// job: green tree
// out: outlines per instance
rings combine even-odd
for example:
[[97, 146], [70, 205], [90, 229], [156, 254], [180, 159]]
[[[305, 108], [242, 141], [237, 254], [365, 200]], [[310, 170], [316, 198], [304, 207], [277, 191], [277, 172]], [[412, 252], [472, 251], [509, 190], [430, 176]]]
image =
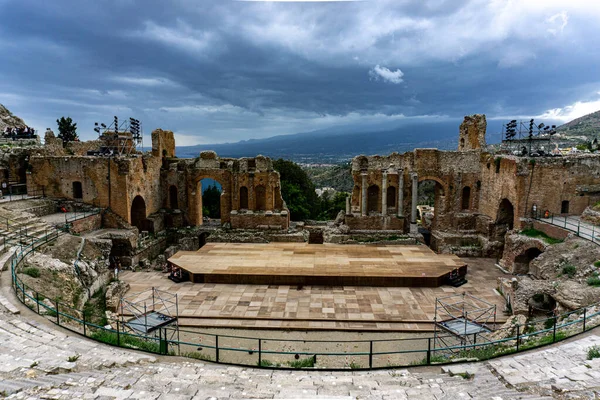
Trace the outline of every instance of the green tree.
[[212, 218], [221, 218], [220, 209], [220, 200], [221, 192], [218, 187], [214, 184], [212, 184], [203, 192], [202, 196], [203, 212], [205, 216]]
[[321, 204], [320, 206], [321, 212], [318, 219], [323, 220], [332, 220], [336, 218], [340, 210], [345, 210], [346, 206], [346, 198], [349, 194], [345, 192], [337, 192], [332, 198], [327, 191], [321, 197]]
[[286, 203], [291, 215], [291, 219], [298, 221], [319, 217], [320, 212], [320, 201], [316, 194], [314, 185], [311, 181], [306, 173], [300, 166], [293, 162], [288, 160], [279, 159], [273, 162], [274, 169], [280, 173], [281, 187], [282, 196]]
[[63, 146], [70, 142], [78, 140], [77, 129], [77, 124], [72, 121], [71, 117], [64, 118], [64, 116], [57, 120], [59, 134], [58, 132], [58, 138], [62, 139], [63, 143]]

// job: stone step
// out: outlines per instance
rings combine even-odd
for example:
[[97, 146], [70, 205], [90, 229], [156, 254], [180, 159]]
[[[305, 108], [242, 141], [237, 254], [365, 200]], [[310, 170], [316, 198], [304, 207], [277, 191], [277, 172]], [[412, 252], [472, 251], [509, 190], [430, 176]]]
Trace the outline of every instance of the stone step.
[[0, 295], [0, 305], [1, 305], [5, 308], [11, 313], [15, 315], [16, 315], [20, 314], [20, 310], [5, 297], [2, 295]]

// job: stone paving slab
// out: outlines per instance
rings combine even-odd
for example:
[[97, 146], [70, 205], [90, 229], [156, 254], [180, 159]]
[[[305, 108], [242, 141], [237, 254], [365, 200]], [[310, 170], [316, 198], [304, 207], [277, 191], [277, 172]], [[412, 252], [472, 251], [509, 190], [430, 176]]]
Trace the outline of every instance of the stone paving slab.
[[[447, 286], [432, 288], [339, 286], [330, 287], [316, 286], [290, 286], [246, 285], [203, 283], [175, 283], [168, 279], [166, 274], [158, 272], [135, 272], [127, 271], [120, 274], [120, 279], [130, 284], [130, 300], [137, 302], [152, 301], [146, 297], [152, 287], [178, 295], [180, 321], [182, 326], [210, 326], [226, 328], [234, 327], [318, 329], [379, 330], [399, 330], [432, 329], [436, 298], [466, 292], [496, 305], [500, 311], [505, 305], [504, 298], [496, 291], [497, 277], [506, 275], [494, 266], [495, 260], [482, 258], [463, 259], [469, 266], [468, 283], [458, 288]], [[498, 323], [503, 322], [507, 318], [498, 312]]]

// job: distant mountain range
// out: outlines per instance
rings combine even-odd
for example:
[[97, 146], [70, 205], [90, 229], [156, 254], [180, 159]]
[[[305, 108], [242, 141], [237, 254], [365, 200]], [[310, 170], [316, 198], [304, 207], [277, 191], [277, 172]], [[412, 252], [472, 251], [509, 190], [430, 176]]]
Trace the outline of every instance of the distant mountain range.
[[[214, 150], [219, 155], [225, 157], [252, 157], [260, 154], [274, 158], [280, 158], [289, 159], [297, 162], [314, 163], [337, 162], [350, 159], [356, 155], [389, 154], [393, 152], [403, 152], [418, 148], [456, 149], [457, 145], [460, 120], [448, 120], [441, 122], [413, 121], [408, 123], [382, 124], [375, 127], [343, 126], [308, 132], [289, 135], [283, 135], [262, 139], [255, 139], [231, 143], [206, 145], [184, 146], [177, 147], [177, 156], [182, 157], [197, 157], [202, 150]], [[499, 132], [501, 124], [497, 123], [488, 123], [488, 130]]]
[[[445, 150], [456, 149], [457, 145], [459, 125], [462, 121], [457, 119], [432, 122], [423, 120], [406, 122], [381, 123], [375, 126], [342, 126], [291, 135], [283, 135], [262, 139], [254, 139], [232, 143], [189, 146], [177, 147], [177, 154], [181, 157], [196, 157], [202, 150], [214, 150], [222, 157], [252, 157], [260, 154], [274, 158], [282, 158], [305, 163], [335, 163], [348, 160], [357, 155], [364, 154], [369, 155], [378, 154], [385, 155], [395, 152], [403, 152], [418, 148], [432, 147]], [[559, 126], [557, 131], [567, 137], [568, 143], [590, 140], [600, 136], [600, 110]], [[498, 143], [501, 139], [502, 123], [507, 121], [488, 120], [487, 139], [488, 144]], [[540, 121], [549, 124], [553, 121]]]

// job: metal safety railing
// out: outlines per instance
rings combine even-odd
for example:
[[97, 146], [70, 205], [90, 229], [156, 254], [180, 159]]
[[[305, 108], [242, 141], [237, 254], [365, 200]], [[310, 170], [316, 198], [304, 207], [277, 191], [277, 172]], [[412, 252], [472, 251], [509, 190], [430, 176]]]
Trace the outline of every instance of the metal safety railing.
[[[450, 362], [457, 359], [487, 359], [549, 344], [586, 331], [600, 325], [600, 303], [554, 317], [545, 318], [510, 327], [510, 331], [501, 335], [499, 330], [492, 333], [478, 334], [471, 340], [452, 335], [446, 336], [449, 340], [453, 338], [457, 344], [435, 349], [435, 338], [420, 336], [401, 338], [366, 340], [326, 340], [296, 339], [240, 336], [201, 332], [197, 330], [165, 327], [147, 335], [134, 334], [116, 320], [115, 327], [104, 326], [91, 322], [87, 313], [57, 299], [50, 299], [30, 287], [19, 277], [18, 270], [21, 263], [38, 248], [56, 239], [62, 232], [57, 230], [27, 245], [20, 245], [10, 259], [12, 286], [18, 299], [32, 310], [60, 326], [87, 337], [112, 345], [160, 354], [181, 356], [228, 364], [275, 368], [314, 368], [334, 370], [387, 368]], [[179, 336], [174, 336], [171, 329], [178, 329]], [[492, 337], [507, 336], [496, 341]]]
[[533, 219], [553, 225], [569, 231], [584, 239], [588, 240], [600, 246], [600, 227], [596, 227], [595, 225], [583, 222], [576, 218], [563, 215], [556, 215], [548, 211], [539, 211], [539, 210], [532, 214]]

